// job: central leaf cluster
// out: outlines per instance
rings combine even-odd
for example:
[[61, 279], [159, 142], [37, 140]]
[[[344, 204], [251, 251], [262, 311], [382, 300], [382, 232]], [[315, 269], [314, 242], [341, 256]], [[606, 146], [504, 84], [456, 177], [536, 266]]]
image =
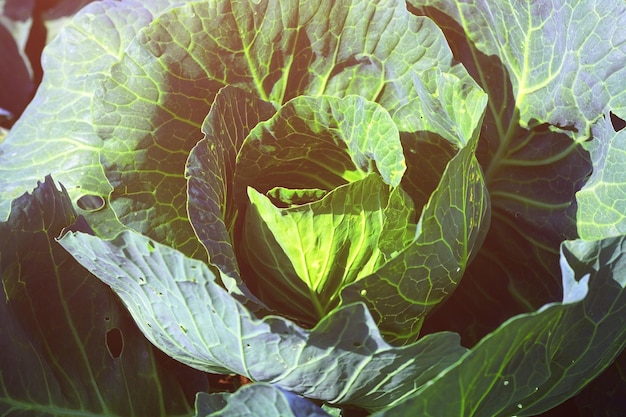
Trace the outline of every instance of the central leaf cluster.
[[[412, 201], [399, 186], [406, 165], [397, 128], [384, 108], [359, 96], [348, 96], [344, 98], [300, 96], [287, 103], [271, 119], [256, 126], [245, 140], [237, 159], [235, 182], [248, 183], [249, 204], [246, 213], [244, 240], [256, 244], [243, 246], [240, 261], [247, 262], [255, 277], [263, 283], [259, 287], [266, 301], [279, 309], [315, 322], [324, 316], [339, 303], [338, 298], [343, 287], [373, 273], [395, 253], [399, 252], [414, 236]], [[400, 230], [402, 234], [391, 242], [383, 238], [393, 230]]]

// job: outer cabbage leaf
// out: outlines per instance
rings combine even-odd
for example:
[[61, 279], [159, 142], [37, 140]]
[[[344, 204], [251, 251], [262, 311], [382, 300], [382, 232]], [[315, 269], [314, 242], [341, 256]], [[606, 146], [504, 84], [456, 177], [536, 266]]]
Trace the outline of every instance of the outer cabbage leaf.
[[112, 291], [75, 261], [54, 239], [64, 227], [75, 220], [76, 216], [66, 192], [58, 190], [48, 176], [31, 194], [26, 194], [13, 201], [11, 214], [7, 222], [0, 223], [0, 274], [3, 289], [0, 304], [0, 413], [4, 416], [23, 415], [49, 417], [61, 415], [117, 416], [182, 416], [191, 414], [190, 401], [195, 392], [207, 388], [206, 379], [201, 373], [174, 362], [153, 347], [138, 330], [131, 317]]
[[578, 203], [577, 220], [578, 231], [581, 237], [587, 239], [598, 239], [611, 236], [626, 235], [626, 131], [615, 132], [608, 117], [600, 119], [593, 127], [592, 131], [594, 139], [586, 144], [591, 154], [594, 170], [582, 189], [577, 193], [576, 198]]
[[[65, 184], [74, 204], [83, 196], [94, 195], [105, 199], [112, 189], [103, 174], [99, 158], [102, 141], [95, 133], [91, 113], [92, 96], [111, 66], [119, 57], [138, 29], [153, 19], [154, 15], [171, 4], [168, 0], [153, 1], [149, 3], [130, 0], [122, 2], [105, 0], [91, 4], [80, 11], [61, 33], [47, 48], [42, 58], [45, 75], [38, 92], [0, 147], [0, 220], [9, 215], [10, 202], [25, 192], [32, 190], [37, 182], [46, 175], [53, 173], [56, 179]], [[100, 231], [104, 232], [117, 224], [110, 211], [106, 209], [94, 213], [82, 212], [94, 218], [90, 223]]]
[[496, 55], [505, 67], [511, 80], [513, 95], [521, 126], [525, 129], [546, 122], [557, 129], [562, 129], [583, 140], [589, 137], [592, 124], [610, 107], [623, 107], [626, 100], [622, 81], [626, 75], [624, 51], [626, 47], [626, 36], [619, 28], [626, 26], [626, 6], [619, 0], [606, 1], [594, 0], [583, 1], [571, 0], [558, 1], [512, 2], [504, 0], [493, 1], [481, 0], [473, 2], [434, 0], [411, 0], [415, 7], [434, 6], [458, 22], [477, 49], [487, 55]]
[[[623, 35], [616, 29], [624, 23], [624, 2], [558, 2], [545, 1], [520, 4], [508, 2], [477, 2], [411, 1], [420, 13], [432, 16], [444, 30], [455, 54], [490, 97], [477, 155], [484, 169], [493, 209], [491, 229], [479, 254], [470, 267], [464, 281], [443, 308], [433, 314], [426, 324], [426, 332], [442, 329], [458, 331], [469, 346], [510, 316], [535, 309], [560, 297], [558, 248], [561, 241], [581, 236], [594, 239], [614, 234], [620, 218], [611, 207], [621, 203], [615, 192], [619, 189], [619, 169], [611, 170], [612, 176], [603, 174], [603, 164], [613, 134], [598, 134], [608, 129], [608, 110], [624, 117], [622, 84], [626, 47]], [[573, 198], [593, 170], [594, 185]], [[609, 161], [618, 152], [617, 141]], [[595, 138], [585, 143], [591, 133]], [[585, 149], [591, 151], [592, 161]]]
[[[91, 2], [100, 0], [56, 0], [52, 2], [39, 3], [37, 12], [41, 14], [41, 22], [38, 22], [42, 27], [37, 29], [45, 33], [45, 43], [46, 45], [52, 41], [68, 23], [70, 23], [74, 15]], [[159, 7], [157, 3], [156, 5], [146, 5], [148, 9], [155, 11], [154, 6]]]
[[355, 404], [368, 409], [382, 408], [413, 392], [459, 358], [466, 351], [458, 343], [458, 337], [450, 332], [426, 336], [413, 344], [402, 347], [392, 347], [383, 340], [368, 310], [360, 303], [345, 306], [324, 317], [312, 330], [305, 330], [285, 318], [274, 316], [258, 318], [215, 282], [215, 276], [204, 262], [186, 257], [180, 252], [128, 229], [112, 240], [105, 240], [79, 232], [68, 232], [60, 242], [79, 262], [111, 287], [122, 299], [147, 338], [169, 355], [197, 369], [219, 373], [237, 373], [257, 382], [267, 382], [309, 398], [320, 399], [335, 404]]
[[595, 417], [610, 417], [618, 415], [626, 408], [626, 350], [623, 350], [611, 366], [607, 369], [582, 391], [573, 398], [571, 402], [575, 403], [581, 412], [589, 414]]
[[[218, 89], [231, 83], [255, 92], [259, 97], [279, 104], [299, 94], [322, 94], [341, 95], [357, 93], [380, 102], [390, 112], [402, 130], [441, 129], [440, 135], [457, 144], [465, 143], [462, 135], [473, 130], [483, 111], [480, 105], [457, 106], [463, 97], [482, 95], [461, 65], [453, 65], [449, 49], [440, 31], [429, 19], [410, 15], [400, 0], [323, 2], [304, 4], [274, 0], [235, 2], [207, 1], [188, 3], [152, 19], [171, 4], [165, 0], [144, 5], [106, 1], [88, 7], [66, 28], [45, 55], [46, 80], [31, 108], [0, 150], [3, 196], [0, 208], [8, 210], [7, 202], [50, 171], [66, 185], [70, 194], [99, 234], [113, 236], [120, 222], [197, 257], [205, 257], [186, 219], [183, 171], [187, 154], [199, 138], [195, 135]], [[442, 97], [439, 103], [461, 126], [452, 130], [424, 125], [423, 119], [406, 113], [420, 104], [421, 99], [414, 88], [415, 76], [436, 68], [454, 84], [438, 92], [437, 76], [424, 76], [422, 96], [429, 91]], [[71, 49], [63, 45], [80, 45], [80, 49], [94, 51], [70, 63]]]
[[[3, 58], [3, 64], [0, 68], [0, 109], [5, 109], [0, 111], [0, 125], [7, 127], [11, 126], [20, 116], [34, 95], [36, 87], [41, 81], [42, 71], [40, 61], [42, 50], [56, 35], [59, 29], [66, 24], [70, 16], [74, 15], [78, 10], [93, 0], [68, 0], [45, 2], [30, 0], [19, 1], [9, 0], [0, 0], [0, 54]], [[0, 218], [5, 218], [3, 213]]]
[[[577, 238], [575, 195], [591, 171], [591, 161], [582, 146], [565, 133], [572, 133], [564, 128], [576, 124], [571, 121], [560, 123], [561, 129], [551, 124], [556, 121], [542, 115], [542, 107], [536, 107], [532, 114], [528, 94], [516, 96], [515, 76], [525, 70], [527, 80], [570, 80], [574, 75], [596, 70], [587, 66], [521, 68], [516, 72], [509, 68], [512, 61], [502, 54], [488, 56], [492, 48], [513, 49], [531, 56], [543, 27], [534, 28], [524, 37], [515, 35], [519, 28], [512, 29], [510, 38], [500, 19], [509, 20], [512, 27], [517, 25], [516, 16], [530, 12], [534, 19], [542, 13], [549, 2], [533, 2], [510, 13], [510, 2], [482, 2], [464, 3], [436, 1], [412, 1], [415, 11], [432, 17], [445, 32], [457, 59], [463, 63], [490, 97], [477, 151], [492, 204], [491, 226], [483, 246], [467, 272], [465, 281], [452, 296], [446, 307], [436, 312], [425, 330], [452, 329], [458, 331], [471, 345], [512, 315], [535, 310], [545, 303], [560, 299], [559, 245], [563, 240]], [[563, 24], [563, 39], [573, 39], [579, 36], [578, 27]], [[494, 47], [478, 40], [490, 29], [498, 42]], [[545, 54], [554, 43], [554, 36], [545, 34], [546, 38], [541, 41]], [[560, 108], [563, 114], [581, 114], [574, 100], [569, 108]], [[528, 127], [520, 117], [521, 106], [532, 121]], [[490, 13], [499, 24], [482, 27]], [[576, 139], [585, 138], [583, 131], [588, 122], [580, 119], [580, 131]], [[546, 61], [562, 59], [559, 51], [555, 56], [545, 55]], [[547, 26], [558, 24], [544, 15]], [[548, 95], [543, 101], [549, 104], [555, 95]], [[538, 90], [534, 95], [550, 92], [547, 88]], [[588, 108], [600, 106], [603, 99], [599, 95], [598, 102]], [[491, 288], [490, 293], [498, 296], [486, 295], [482, 288]], [[555, 16], [564, 11], [555, 7]], [[550, 88], [558, 88], [553, 82]], [[541, 8], [541, 13], [533, 8]]]
[[275, 417], [330, 417], [330, 415], [308, 400], [287, 391], [282, 390], [269, 384], [257, 383], [244, 386], [234, 393], [223, 393], [213, 394], [199, 393], [196, 399], [196, 417], [215, 417], [222, 416], [235, 417], [252, 416]]
[[563, 285], [564, 294], [562, 302], [548, 304], [536, 312], [513, 317], [481, 341], [454, 365], [449, 368], [409, 399], [374, 416], [404, 416], [408, 414], [424, 416], [534, 416], [559, 404], [575, 394], [600, 373], [626, 347], [626, 281], [624, 272], [626, 265], [622, 255], [626, 249], [626, 238], [618, 237], [595, 241], [578, 240], [565, 242], [562, 247]]

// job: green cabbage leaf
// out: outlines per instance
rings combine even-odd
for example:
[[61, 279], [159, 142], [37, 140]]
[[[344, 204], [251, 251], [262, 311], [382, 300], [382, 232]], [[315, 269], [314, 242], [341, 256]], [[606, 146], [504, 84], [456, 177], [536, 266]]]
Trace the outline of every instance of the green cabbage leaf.
[[[1, 302], [0, 415], [191, 415], [215, 415], [344, 415], [354, 410], [375, 415], [537, 415], [577, 394], [613, 362], [623, 363], [626, 329], [624, 302], [625, 158], [623, 123], [626, 76], [626, 6], [621, 0], [549, 1], [365, 0], [122, 1], [102, 0], [80, 10], [43, 54], [44, 78], [33, 100], [0, 144], [0, 270], [5, 301]], [[212, 392], [207, 374], [238, 374], [252, 382], [235, 392]], [[608, 409], [619, 409], [618, 390], [602, 390]]]

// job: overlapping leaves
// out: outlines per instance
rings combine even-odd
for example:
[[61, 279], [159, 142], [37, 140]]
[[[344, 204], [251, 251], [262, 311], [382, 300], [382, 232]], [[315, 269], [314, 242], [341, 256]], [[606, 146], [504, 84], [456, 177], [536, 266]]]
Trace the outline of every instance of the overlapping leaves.
[[[280, 105], [295, 96], [324, 94], [341, 96], [355, 94], [378, 101], [393, 115], [404, 105], [417, 99], [413, 86], [413, 72], [436, 66], [443, 72], [452, 68], [445, 41], [429, 20], [411, 16], [397, 1], [369, 2], [357, 1], [292, 4], [274, 1], [255, 3], [214, 3], [197, 2], [168, 13], [142, 32], [129, 47], [126, 55], [114, 68], [111, 79], [104, 83], [102, 99], [95, 102], [95, 117], [99, 133], [104, 137], [125, 137], [124, 145], [111, 141], [104, 154], [105, 168], [115, 186], [111, 201], [118, 215], [127, 224], [173, 246], [185, 245], [183, 236], [161, 236], [158, 231], [179, 230], [169, 222], [185, 216], [182, 192], [185, 180], [180, 175], [185, 153], [196, 141], [194, 134], [219, 88], [225, 85], [234, 85], [255, 93], [261, 99]], [[455, 85], [459, 95], [474, 93], [473, 82], [460, 67], [454, 67]], [[417, 129], [421, 118], [398, 117], [404, 126]], [[479, 120], [482, 110], [480, 104], [470, 112], [469, 120]], [[194, 17], [201, 30], [186, 26], [189, 14]], [[370, 14], [376, 26], [366, 25], [361, 13]], [[161, 155], [164, 148], [170, 151], [165, 162]], [[424, 48], [425, 43], [436, 44], [440, 48]], [[157, 187], [164, 199], [151, 193]], [[140, 121], [137, 117], [138, 111], [145, 116]], [[359, 30], [359, 34], [352, 36], [351, 30]]]
[[[273, 118], [257, 126], [246, 139], [238, 156], [234, 186], [235, 198], [242, 201], [247, 211], [240, 249], [240, 262], [249, 264], [249, 280], [259, 280], [258, 286], [270, 304], [281, 305], [277, 310], [286, 313], [298, 311], [314, 323], [337, 304], [340, 288], [372, 272], [386, 261], [378, 242], [392, 222], [405, 223], [398, 227], [406, 234], [411, 235], [412, 203], [409, 197], [397, 188], [406, 169], [399, 133], [389, 115], [382, 107], [359, 96], [348, 96], [344, 98], [299, 96], [286, 103]], [[261, 194], [272, 191], [272, 186], [279, 186], [285, 195], [299, 189], [324, 191], [323, 197], [301, 202], [293, 207], [285, 207], [285, 201], [269, 199]], [[395, 242], [395, 250], [401, 250], [412, 235]]]
[[[564, 295], [561, 302], [549, 304], [536, 312], [517, 316], [504, 323], [451, 366], [405, 400], [373, 415], [378, 417], [415, 415], [434, 416], [443, 415], [487, 417], [505, 415], [531, 416], [538, 415], [561, 403], [607, 366], [626, 345], [626, 315], [624, 261], [620, 255], [624, 250], [625, 242], [623, 236], [593, 242], [580, 240], [568, 242], [563, 246], [562, 258]], [[245, 412], [274, 414], [270, 408], [260, 408], [262, 395], [283, 396], [282, 392], [259, 385], [248, 387], [245, 394], [247, 401], [239, 403], [239, 399], [220, 396], [202, 399], [205, 413], [200, 415], [219, 415], [220, 410], [231, 410], [232, 416], [244, 416]], [[300, 400], [293, 403], [290, 412], [295, 416], [305, 415], [303, 410], [312, 410], [314, 405]], [[316, 413], [323, 415], [321, 410], [317, 408]], [[610, 262], [597, 262], [608, 258]]]
[[143, 415], [165, 416], [190, 415], [189, 399], [196, 391], [206, 388], [206, 381], [200, 373], [180, 365], [155, 350], [142, 335], [113, 292], [76, 262], [55, 240], [62, 228], [72, 223], [77, 217], [64, 190], [60, 192], [49, 177], [32, 192], [13, 201], [11, 215], [7, 222], [0, 222], [0, 274], [3, 291], [0, 303], [0, 415], [23, 415], [47, 417], [62, 415], [122, 416]]
[[[413, 88], [415, 75], [435, 68], [451, 77], [440, 102], [464, 127], [457, 130], [462, 134], [472, 131], [482, 114], [482, 104], [475, 102], [473, 97], [481, 94], [463, 68], [452, 63], [450, 51], [438, 28], [428, 19], [410, 15], [399, 0], [323, 2], [298, 4], [268, 0], [259, 2], [192, 2], [166, 12], [170, 2], [151, 3], [150, 10], [132, 2], [105, 2], [85, 9], [45, 55], [50, 67], [41, 92], [28, 114], [7, 140], [2, 154], [3, 203], [32, 188], [37, 180], [50, 172], [66, 185], [73, 200], [92, 195], [102, 199], [96, 210], [83, 213], [99, 233], [111, 235], [122, 223], [195, 256], [204, 256], [186, 220], [183, 170], [188, 153], [198, 140], [197, 132], [219, 88], [232, 84], [254, 92], [260, 98], [279, 105], [300, 94], [359, 95], [382, 104], [404, 131], [441, 129], [424, 125], [424, 119], [406, 113], [421, 100]], [[75, 45], [94, 52], [76, 61], [61, 45]], [[452, 99], [472, 95], [462, 117]], [[438, 92], [436, 77], [431, 77], [422, 92]], [[443, 137], [462, 143], [464, 139], [441, 128]], [[70, 75], [85, 72], [88, 65], [90, 76], [77, 78]], [[107, 34], [89, 28], [107, 26]], [[37, 129], [45, 124], [46, 137]], [[32, 138], [26, 146], [23, 138]]]
[[[529, 128], [547, 122], [556, 130], [566, 130], [575, 138], [584, 140], [590, 135], [592, 124], [609, 108], [623, 108], [626, 98], [621, 80], [626, 74], [623, 64], [623, 51], [626, 46], [626, 38], [619, 28], [626, 24], [626, 9], [622, 2], [593, 0], [581, 2], [575, 0], [516, 3], [503, 0], [493, 1], [480, 0], [475, 2], [414, 0], [409, 2], [416, 7], [432, 6], [444, 12], [461, 26], [467, 37], [479, 51], [487, 55], [497, 56], [507, 71], [511, 83], [515, 107], [519, 113], [520, 127]], [[624, 116], [621, 109], [619, 115]]]
[[[257, 121], [254, 110], [265, 108], [266, 116], [271, 110], [250, 93], [228, 87], [220, 92], [205, 124], [206, 137], [192, 152], [188, 165], [191, 222], [220, 270], [228, 288], [239, 288], [236, 292], [248, 293], [239, 275], [241, 268], [246, 268], [249, 285], [255, 285], [258, 293], [266, 294], [264, 301], [286, 315], [313, 309], [316, 302], [323, 311], [337, 303], [332, 299], [357, 276], [342, 282], [345, 254], [350, 242], [366, 241], [380, 257], [366, 268], [358, 267], [359, 281], [342, 292], [343, 303], [366, 301], [384, 332], [394, 339], [409, 341], [416, 337], [425, 314], [452, 291], [484, 237], [487, 228], [489, 208], [479, 166], [473, 155], [478, 132], [450, 163], [423, 212], [399, 189], [388, 194], [379, 204], [385, 218], [379, 231], [363, 233], [352, 221], [364, 213], [353, 208], [367, 194], [376, 193], [372, 181], [361, 195], [352, 194], [352, 188], [337, 188], [354, 181], [364, 180], [370, 172], [396, 188], [402, 180], [406, 164], [397, 128], [381, 106], [357, 96], [342, 98], [300, 96], [287, 103], [269, 120], [250, 130], [250, 124]], [[265, 194], [277, 186], [287, 189], [321, 189], [331, 193], [319, 201], [280, 211], [280, 216], [301, 212], [314, 214], [305, 222], [310, 232], [282, 230], [279, 234], [286, 240], [280, 242], [277, 230], [286, 218], [273, 223], [276, 228], [270, 233], [262, 224], [270, 219], [248, 218], [246, 232], [239, 232], [235, 223], [237, 216], [242, 221], [248, 199], [245, 187], [252, 187]], [[329, 279], [327, 294], [307, 296], [309, 289], [301, 281], [310, 272], [312, 280]], [[309, 262], [330, 265], [336, 269], [324, 271], [298, 264], [300, 250], [305, 257], [312, 256], [314, 244], [320, 259]], [[303, 235], [302, 246], [296, 245], [288, 256], [283, 252], [294, 233]], [[317, 221], [323, 221], [324, 214], [333, 213], [332, 223], [310, 228]], [[332, 209], [325, 202], [336, 198], [345, 202]], [[339, 220], [351, 211], [357, 216], [342, 224]], [[411, 188], [412, 193], [421, 192], [419, 183]], [[419, 233], [415, 232], [415, 225], [421, 217]], [[386, 304], [377, 304], [381, 293]]]
[[196, 417], [211, 417], [226, 416], [235, 417], [263, 413], [264, 417], [330, 417], [321, 408], [306, 399], [289, 392], [284, 391], [269, 384], [260, 383], [248, 385], [235, 393], [223, 393], [210, 395], [203, 393], [199, 394], [196, 403]]
[[125, 231], [110, 242], [80, 232], [70, 232], [59, 241], [84, 266], [113, 288], [128, 307], [138, 325], [150, 340], [171, 356], [198, 369], [211, 372], [235, 372], [256, 381], [268, 382], [308, 397], [335, 403], [354, 404], [371, 409], [381, 408], [409, 394], [458, 359], [465, 350], [458, 343], [458, 338], [449, 332], [425, 337], [414, 344], [402, 347], [393, 347], [385, 342], [369, 312], [362, 304], [352, 304], [334, 311], [322, 319], [312, 330], [304, 330], [284, 317], [270, 316], [260, 319], [215, 282], [216, 277], [205, 263], [186, 257], [180, 252], [132, 231]]
[[375, 415], [380, 416], [402, 416], [408, 413], [420, 415], [473, 415], [480, 416], [511, 415], [528, 416], [537, 415], [561, 403], [609, 365], [626, 346], [626, 283], [623, 272], [625, 267], [622, 254], [625, 249], [624, 237], [594, 241], [567, 241], [562, 248], [563, 283], [564, 295], [561, 303], [548, 304], [536, 312], [514, 317], [484, 339], [461, 359], [405, 403]]
[[[455, 55], [466, 67], [490, 97], [477, 154], [483, 168], [492, 204], [492, 225], [481, 252], [468, 272], [469, 285], [456, 294], [458, 310], [446, 317], [443, 310], [440, 317], [447, 323], [456, 322], [453, 326], [475, 341], [510, 315], [535, 310], [545, 303], [558, 299], [560, 294], [559, 245], [563, 240], [577, 238], [575, 193], [581, 188], [592, 169], [590, 158], [580, 142], [588, 137], [592, 123], [604, 114], [610, 96], [618, 97], [621, 93], [612, 82], [603, 84], [599, 81], [606, 76], [604, 65], [591, 66], [585, 60], [597, 53], [590, 39], [620, 37], [612, 32], [612, 19], [620, 19], [620, 12], [609, 15], [595, 8], [594, 2], [563, 2], [563, 7], [552, 7], [552, 2], [534, 2], [518, 8], [508, 2], [477, 2], [470, 4], [451, 1], [410, 1], [418, 12], [432, 16], [450, 39]], [[598, 42], [611, 51], [605, 54], [610, 61], [619, 55], [620, 42]], [[563, 26], [568, 19], [586, 14], [592, 16], [584, 26]], [[548, 42], [557, 27], [571, 28], [574, 33], [559, 37], [557, 42]], [[595, 90], [607, 88], [608, 94], [581, 94], [586, 86]], [[498, 297], [481, 297], [481, 287], [491, 287]], [[598, 26], [595, 20], [599, 13], [608, 20]], [[493, 315], [493, 309], [502, 312], [499, 316]], [[616, 1], [607, 8], [618, 8]]]
[[[94, 93], [108, 73], [111, 65], [121, 56], [127, 45], [141, 27], [145, 26], [158, 14], [174, 3], [168, 0], [145, 2], [131, 1], [122, 2], [112, 1], [97, 2], [84, 8], [48, 47], [42, 59], [45, 75], [39, 90], [0, 148], [0, 219], [7, 219], [11, 200], [35, 188], [38, 181], [51, 174], [66, 186], [74, 204], [82, 197], [92, 195], [105, 199], [112, 190], [102, 172], [98, 154], [104, 142], [95, 134], [91, 112], [91, 101]], [[94, 218], [90, 223], [103, 233], [116, 228], [118, 223], [106, 206], [102, 211], [88, 214]]]
[[[122, 296], [144, 333], [167, 352], [203, 370], [240, 373], [315, 398], [376, 409], [413, 395], [397, 412], [503, 414], [535, 413], [549, 408], [581, 388], [578, 377], [593, 378], [624, 346], [622, 242], [622, 137], [609, 126], [609, 111], [624, 118], [624, 38], [621, 31], [626, 14], [623, 2], [575, 1], [496, 2], [412, 1], [413, 7], [434, 17], [448, 39], [431, 20], [409, 14], [400, 0], [295, 2], [264, 0], [247, 2], [211, 1], [186, 2], [167, 11], [172, 2], [99, 2], [81, 14], [46, 55], [48, 75], [37, 98], [0, 148], [0, 211], [8, 213], [9, 202], [51, 171], [62, 181], [100, 235], [114, 236], [123, 223], [148, 237], [128, 230], [107, 241], [74, 232], [63, 239], [67, 247]], [[250, 272], [237, 261], [243, 236], [235, 225], [246, 210], [239, 197], [256, 175], [236, 183], [236, 156], [249, 132], [297, 96], [354, 96], [380, 104], [398, 129], [408, 168], [400, 184], [416, 203], [417, 239], [401, 251], [386, 245], [390, 262], [341, 292], [343, 305], [312, 329], [303, 329], [284, 318], [254, 316], [262, 306], [243, 281]], [[452, 299], [440, 312], [453, 312], [451, 323], [473, 342], [514, 313], [532, 311], [510, 320], [441, 374], [462, 351], [451, 334], [431, 335], [401, 349], [384, 343], [376, 326], [402, 342], [417, 336], [424, 315], [451, 293], [483, 237], [488, 204], [485, 183], [489, 189], [494, 220], [486, 242]], [[289, 205], [324, 198], [330, 187], [323, 184], [304, 189], [273, 183], [261, 191]], [[491, 98], [479, 138], [486, 97], [462, 66], [454, 63], [446, 42]], [[558, 268], [560, 242], [578, 235], [595, 241], [574, 241], [563, 246], [563, 288]], [[342, 161], [367, 168], [368, 153]], [[562, 288], [567, 301], [536, 310], [546, 302], [557, 300]], [[578, 344], [580, 334], [590, 335], [588, 345]], [[406, 239], [401, 222], [394, 237]], [[435, 366], [415, 380], [414, 376], [434, 362]], [[250, 406], [256, 387], [245, 391]], [[458, 401], [439, 395], [456, 391]], [[593, 175], [574, 199], [593, 167]]]
[[[619, 235], [623, 218], [619, 213], [623, 181], [619, 160], [621, 140], [610, 125], [609, 110], [623, 116], [623, 88], [618, 79], [623, 79], [625, 39], [615, 28], [624, 23], [625, 10], [623, 2], [530, 2], [522, 6], [509, 2], [411, 1], [418, 11], [434, 17], [451, 41], [455, 55], [468, 69], [490, 96], [478, 154], [484, 169], [493, 209], [492, 225], [484, 246], [468, 273], [465, 285], [452, 297], [449, 310], [444, 309], [433, 317], [434, 328], [458, 329], [468, 340], [477, 341], [506, 317], [524, 311], [532, 311], [559, 296], [558, 248], [561, 241], [580, 237], [595, 239]], [[490, 288], [490, 296], [484, 297], [484, 288]]]

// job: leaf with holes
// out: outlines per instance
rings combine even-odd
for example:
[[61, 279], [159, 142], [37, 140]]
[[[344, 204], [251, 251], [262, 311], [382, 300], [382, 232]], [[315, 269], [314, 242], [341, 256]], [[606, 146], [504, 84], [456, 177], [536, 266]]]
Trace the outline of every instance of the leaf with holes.
[[7, 415], [54, 416], [58, 415], [125, 416], [133, 415], [184, 416], [190, 414], [189, 400], [196, 391], [206, 387], [206, 382], [200, 373], [177, 364], [152, 347], [139, 331], [124, 307], [109, 288], [79, 265], [55, 240], [63, 228], [73, 222], [76, 216], [65, 190], [58, 190], [48, 176], [31, 194], [25, 194], [13, 202], [11, 214], [7, 222], [0, 222], [0, 273], [4, 295], [0, 301], [0, 344], [3, 353], [0, 357], [0, 414]]
[[[619, 306], [621, 287], [601, 277], [620, 277], [626, 178], [622, 155], [626, 71], [626, 4], [620, 0], [461, 1], [457, 0], [277, 0], [103, 1], [88, 6], [71, 21], [44, 53], [45, 79], [31, 104], [0, 145], [0, 218], [8, 218], [10, 205], [49, 173], [66, 186], [74, 208], [90, 224], [93, 236], [74, 228], [60, 242], [86, 267], [116, 291], [147, 338], [177, 360], [204, 371], [241, 374], [259, 385], [211, 398], [216, 413], [249, 412], [259, 392], [265, 392], [283, 408], [257, 404], [271, 412], [296, 413], [289, 398], [310, 397], [332, 414], [366, 411], [403, 412], [400, 402], [427, 414], [518, 414], [542, 412], [576, 393], [614, 359], [623, 345], [624, 324]], [[118, 360], [128, 354], [127, 331], [117, 325], [100, 334], [109, 357]], [[463, 350], [449, 331], [457, 331], [470, 352], [460, 358]], [[587, 324], [598, 318], [595, 334]], [[506, 370], [508, 385], [497, 379]], [[19, 286], [4, 287], [12, 295]], [[196, 405], [207, 405], [203, 394]]]
[[179, 251], [156, 242], [129, 229], [110, 241], [76, 231], [69, 231], [59, 242], [84, 266], [112, 288], [121, 298], [148, 339], [171, 356], [197, 369], [214, 373], [237, 373], [251, 380], [270, 383], [289, 391], [334, 404], [353, 404], [369, 409], [380, 409], [414, 392], [416, 388], [456, 361], [466, 351], [458, 343], [456, 335], [444, 332], [424, 337], [410, 345], [399, 347], [386, 343], [369, 312], [362, 303], [353, 303], [334, 310], [326, 315], [311, 329], [302, 328], [287, 318], [274, 315], [258, 317], [217, 283], [216, 276], [204, 262], [187, 257]]

